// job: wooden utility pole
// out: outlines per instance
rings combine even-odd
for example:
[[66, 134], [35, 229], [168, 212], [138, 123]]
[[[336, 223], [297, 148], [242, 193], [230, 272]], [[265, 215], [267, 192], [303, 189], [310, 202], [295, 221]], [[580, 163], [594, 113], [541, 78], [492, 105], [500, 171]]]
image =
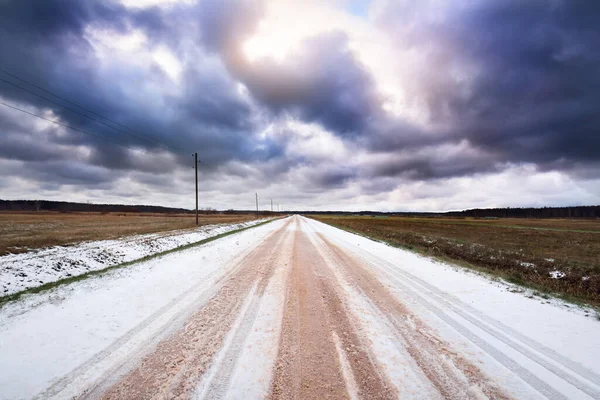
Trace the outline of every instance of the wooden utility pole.
[[195, 164], [194, 162], [195, 168], [195, 197], [196, 203], [195, 201], [196, 206], [195, 210], [196, 216], [196, 225], [200, 224], [199, 223], [198, 218], [198, 154], [197, 151], [194, 155], [195, 159]]
[[259, 194], [255, 193], [256, 199], [256, 210], [257, 216], [259, 212], [258, 201], [258, 195]]
[[273, 212], [273, 200], [271, 197], [271, 212]]

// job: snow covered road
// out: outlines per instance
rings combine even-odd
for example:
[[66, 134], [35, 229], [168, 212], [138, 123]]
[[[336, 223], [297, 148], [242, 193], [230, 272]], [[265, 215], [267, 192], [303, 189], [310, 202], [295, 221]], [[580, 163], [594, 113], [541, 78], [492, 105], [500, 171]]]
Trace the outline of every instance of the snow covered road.
[[600, 322], [558, 302], [547, 304], [507, 290], [507, 286], [469, 272], [372, 241], [297, 215], [266, 224], [219, 240], [25, 298], [0, 309], [0, 397], [8, 399], [31, 398], [249, 398], [315, 399], [330, 398], [498, 399], [600, 399]]

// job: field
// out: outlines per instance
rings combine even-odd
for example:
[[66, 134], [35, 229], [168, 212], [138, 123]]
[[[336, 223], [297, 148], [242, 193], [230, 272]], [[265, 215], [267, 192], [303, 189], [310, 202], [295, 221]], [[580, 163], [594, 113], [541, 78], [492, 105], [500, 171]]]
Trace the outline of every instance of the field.
[[[99, 274], [29, 294], [0, 307], [0, 392], [3, 399], [44, 398], [91, 398], [114, 399], [149, 398], [206, 399], [434, 399], [600, 399], [600, 322], [592, 310], [573, 306], [561, 300], [530, 296], [531, 290], [513, 290], [480, 274], [442, 264], [433, 259], [368, 239], [295, 214], [219, 237], [208, 245], [194, 245]], [[73, 253], [76, 246], [59, 249]]]
[[318, 215], [311, 218], [385, 242], [452, 261], [499, 276], [514, 283], [528, 286], [545, 293], [552, 293], [573, 301], [581, 301], [596, 306], [600, 305], [600, 220], [538, 219], [496, 219], [381, 217], [349, 216], [328, 216]]
[[[77, 213], [33, 212], [29, 213], [1, 212], [0, 217], [0, 255], [25, 252], [31, 249], [57, 245], [67, 245], [90, 240], [96, 240], [115, 239], [124, 236], [195, 228], [195, 214], [152, 214], [130, 213]], [[209, 214], [200, 216], [199, 225], [241, 222], [256, 219], [254, 215]]]

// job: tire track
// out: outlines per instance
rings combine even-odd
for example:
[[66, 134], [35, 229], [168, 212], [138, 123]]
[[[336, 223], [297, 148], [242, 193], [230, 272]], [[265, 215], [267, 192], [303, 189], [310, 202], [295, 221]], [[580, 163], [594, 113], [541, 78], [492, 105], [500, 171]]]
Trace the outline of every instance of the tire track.
[[500, 399], [506, 399], [510, 397], [499, 390], [494, 382], [480, 371], [477, 367], [461, 356], [448, 350], [448, 345], [430, 334], [427, 326], [401, 303], [379, 282], [375, 276], [362, 265], [324, 237], [321, 233], [317, 233], [316, 237], [322, 243], [318, 248], [324, 251], [323, 257], [336, 267], [341, 269], [343, 273], [365, 298], [369, 299], [383, 318], [387, 318], [389, 322], [406, 346], [406, 350], [414, 360], [423, 373], [440, 393], [443, 398], [450, 399], [466, 399], [471, 398], [475, 386], [489, 398]]
[[[288, 249], [293, 248], [294, 234], [286, 233], [285, 238], [276, 248], [280, 250], [275, 252], [276, 258], [273, 263], [273, 271], [263, 275], [258, 283], [253, 287], [248, 296], [248, 300], [232, 330], [226, 339], [225, 344], [219, 353], [202, 383], [196, 392], [195, 398], [208, 399], [217, 399], [232, 398], [228, 392], [236, 367], [259, 314], [266, 293], [273, 280], [285, 280], [286, 273], [285, 268], [291, 264], [291, 253]], [[293, 226], [297, 227], [297, 221], [293, 220]], [[281, 324], [281, 319], [276, 323]], [[286, 282], [276, 282], [280, 284]]]
[[274, 266], [274, 250], [282, 244], [287, 236], [285, 232], [291, 221], [287, 221], [284, 225], [272, 233], [252, 252], [241, 259], [233, 269], [235, 273], [230, 275], [215, 295], [199, 310], [190, 317], [185, 325], [164, 341], [160, 342], [152, 352], [144, 357], [136, 367], [128, 372], [117, 382], [108, 379], [112, 386], [102, 385], [89, 397], [118, 398], [188, 398], [194, 392], [201, 377], [208, 369], [215, 355], [222, 346], [224, 341], [252, 288], [256, 287], [258, 292], [264, 289], [273, 272]]
[[[91, 373], [97, 375], [102, 363], [109, 363], [108, 358], [117, 353], [127, 354], [127, 358], [109, 367], [105, 367], [104, 378], [90, 387], [84, 389], [83, 394], [93, 395], [101, 388], [106, 386], [109, 380], [123, 374], [141, 360], [143, 349], [151, 349], [174, 327], [182, 326], [194, 311], [206, 304], [221, 289], [225, 282], [236, 274], [244, 263], [260, 250], [261, 245], [233, 259], [233, 267], [225, 271], [217, 271], [205, 277], [204, 281], [192, 287], [158, 310], [132, 329], [116, 340], [109, 346], [58, 380], [48, 388], [34, 397], [36, 399], [43, 399], [55, 397], [65, 397], [76, 396], [81, 390], [75, 384], [86, 377], [89, 381]], [[151, 339], [135, 343], [138, 336], [146, 329], [152, 329]], [[274, 230], [264, 239], [263, 244], [270, 238], [279, 232]], [[178, 307], [182, 309], [174, 312]]]
[[237, 362], [239, 358], [246, 339], [256, 319], [261, 301], [260, 297], [256, 295], [256, 288], [253, 288], [249, 294], [250, 300], [241, 312], [240, 321], [236, 323], [236, 328], [230, 334], [231, 337], [226, 338], [224, 348], [216, 358], [215, 362], [207, 375], [207, 380], [205, 388], [197, 398], [204, 399], [222, 399], [226, 398], [227, 391]]
[[[421, 295], [396, 279], [391, 277], [401, 289], [458, 331], [512, 371], [517, 372], [520, 377], [549, 398], [566, 399], [567, 397], [561, 394], [522, 366], [489, 345], [463, 325], [451, 318], [448, 314]], [[564, 365], [560, 368], [550, 363], [526, 347], [519, 344], [509, 336], [499, 331], [492, 329], [467, 313], [463, 312], [460, 308], [444, 299], [439, 299], [442, 303], [458, 315], [480, 329], [497, 339], [517, 352], [553, 373], [559, 379], [563, 379], [581, 391], [596, 399], [600, 399], [600, 392], [590, 386], [577, 377], [576, 373]], [[419, 287], [414, 280], [415, 287]]]
[[[402, 283], [394, 274], [402, 275], [403, 279], [410, 281], [413, 287], [423, 289], [430, 292], [430, 296], [467, 321], [552, 373], [559, 379], [563, 380], [595, 399], [600, 399], [600, 392], [583, 381], [576, 372], [560, 361], [552, 357], [555, 352], [547, 351], [539, 344], [532, 347], [544, 356], [552, 360], [561, 366], [556, 366], [502, 332], [501, 328], [495, 321], [491, 325], [497, 329], [490, 328], [487, 324], [483, 323], [475, 316], [464, 310], [473, 309], [469, 306], [463, 308], [466, 304], [442, 293], [438, 295], [438, 290], [433, 288], [428, 284], [410, 274], [398, 270], [382, 259], [376, 263], [386, 270], [389, 278], [406, 293], [412, 297], [458, 331], [508, 368], [514, 372], [518, 371], [520, 377], [549, 398], [566, 399], [567, 397], [561, 394], [536, 376], [502, 353], [496, 350], [446, 313], [423, 296]], [[529, 339], [524, 343], [532, 343], [533, 339]]]
[[[479, 337], [432, 302], [436, 301], [478, 328], [500, 341], [525, 357], [533, 361], [555, 375], [593, 398], [600, 398], [600, 392], [589, 384], [585, 380], [595, 383], [600, 380], [596, 374], [575, 362], [559, 355], [554, 351], [502, 324], [487, 317], [482, 318], [482, 313], [465, 303], [445, 293], [417, 277], [397, 267], [385, 260], [344, 241], [345, 245], [343, 253], [357, 260], [363, 260], [379, 269], [390, 282], [453, 328], [471, 341], [546, 397], [556, 399], [565, 399], [566, 397], [535, 375]], [[548, 361], [535, 353], [537, 352], [554, 363]], [[431, 300], [426, 299], [425, 295], [429, 296]], [[410, 287], [405, 283], [410, 283]]]
[[[512, 338], [525, 344], [556, 363], [562, 365], [569, 373], [569, 370], [595, 384], [600, 386], [600, 376], [581, 365], [559, 354], [555, 351], [518, 332], [512, 328], [498, 321], [494, 320], [468, 304], [461, 301], [447, 294], [417, 277], [411, 274], [401, 271], [407, 279], [411, 280], [415, 287], [421, 287], [426, 291], [430, 291], [434, 298], [450, 308], [455, 312], [475, 325], [480, 325], [473, 318], [480, 320], [493, 327], [500, 334], [504, 334], [506, 339], [519, 346]], [[598, 392], [594, 395], [599, 398]], [[468, 318], [463, 316], [470, 314]]]
[[288, 282], [285, 310], [277, 364], [271, 388], [271, 399], [345, 399], [354, 397], [363, 398], [396, 398], [397, 395], [372, 359], [367, 346], [358, 335], [349, 315], [340, 297], [340, 291], [333, 276], [304, 232], [297, 232], [294, 247], [294, 259]]

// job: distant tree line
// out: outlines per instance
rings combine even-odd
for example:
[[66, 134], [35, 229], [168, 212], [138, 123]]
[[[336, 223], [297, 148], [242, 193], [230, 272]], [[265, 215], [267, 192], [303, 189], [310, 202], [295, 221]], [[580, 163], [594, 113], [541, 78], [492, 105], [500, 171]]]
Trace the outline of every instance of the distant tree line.
[[[70, 202], [39, 200], [0, 200], [0, 211], [43, 211], [66, 212], [112, 212], [160, 213], [192, 213], [193, 211], [188, 209], [143, 205], [128, 205], [106, 204], [94, 204]], [[209, 211], [215, 212], [214, 208]]]
[[[321, 214], [385, 216], [440, 217], [438, 216], [488, 218], [600, 218], [600, 205], [596, 206], [551, 207], [535, 208], [506, 208], [472, 209], [442, 213], [424, 212], [388, 212], [366, 211], [354, 212], [332, 211], [296, 211], [297, 214]], [[0, 200], [0, 211], [43, 211], [66, 212], [95, 212], [166, 213], [194, 213], [189, 209], [142, 205], [96, 204], [40, 200]], [[252, 210], [236, 210], [231, 209], [221, 212], [227, 214], [242, 214], [257, 213]], [[204, 214], [220, 212], [213, 208], [208, 207], [199, 210]], [[277, 212], [264, 211], [260, 210], [259, 215], [277, 215]]]
[[[126, 213], [164, 213], [175, 214], [188, 213], [193, 214], [195, 210], [157, 206], [144, 205], [97, 204], [70, 202], [39, 200], [0, 200], [0, 211], [21, 211], [25, 212], [38, 211], [44, 211], [68, 213], [73, 212]], [[255, 210], [235, 210], [219, 211], [211, 207], [199, 208], [199, 212], [203, 214], [214, 214], [218, 213], [233, 214], [256, 214]], [[276, 215], [279, 213], [267, 211], [260, 211], [259, 215], [267, 216], [272, 215]]]
[[332, 211], [298, 211], [299, 214], [319, 214], [354, 215], [371, 216], [375, 217], [380, 216], [398, 216], [421, 217], [438, 217], [442, 216], [455, 217], [492, 218], [600, 218], [600, 206], [576, 206], [572, 207], [554, 207], [532, 208], [505, 208], [473, 209], [440, 213], [430, 212], [386, 212], [366, 211], [354, 212]]
[[255, 214], [263, 216], [272, 216], [284, 214], [286, 213], [280, 212], [282, 213], [265, 210], [260, 210], [258, 213], [254, 210], [239, 210], [229, 209], [221, 212], [224, 214], [238, 215], [241, 214]]
[[600, 218], [600, 206], [576, 206], [572, 207], [554, 207], [532, 208], [505, 208], [483, 209], [474, 209], [457, 212], [446, 213], [446, 215], [472, 217], [518, 218]]

